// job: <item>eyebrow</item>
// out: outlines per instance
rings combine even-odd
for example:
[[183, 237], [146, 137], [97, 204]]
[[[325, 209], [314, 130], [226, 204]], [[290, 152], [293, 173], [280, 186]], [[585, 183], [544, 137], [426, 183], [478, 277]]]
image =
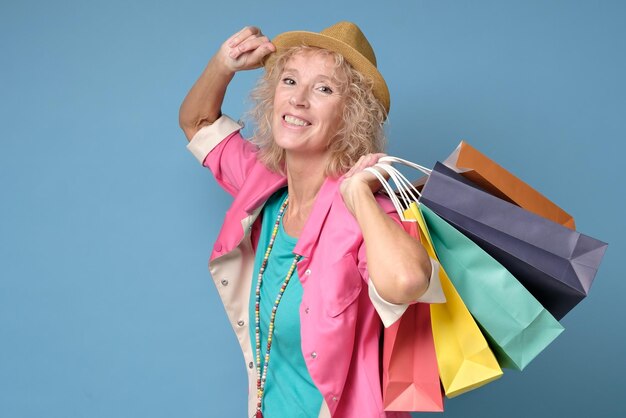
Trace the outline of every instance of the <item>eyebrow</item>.
[[[334, 79], [325, 75], [319, 74], [315, 77], [317, 78], [330, 81], [331, 82], [335, 83]], [[290, 72], [294, 73], [299, 74], [298, 70], [294, 68], [284, 68], [283, 71], [283, 73]]]

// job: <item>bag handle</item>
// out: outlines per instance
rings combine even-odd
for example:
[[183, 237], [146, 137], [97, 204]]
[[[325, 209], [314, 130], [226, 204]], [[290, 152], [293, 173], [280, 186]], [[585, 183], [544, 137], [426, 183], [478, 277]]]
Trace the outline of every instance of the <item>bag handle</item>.
[[421, 197], [421, 193], [415, 187], [401, 172], [394, 167], [388, 164], [378, 164], [378, 162], [375, 166], [387, 172], [394, 182], [403, 199], [407, 209], [411, 202], [418, 204]]
[[398, 191], [394, 192], [394, 196], [398, 199], [398, 193], [399, 193], [402, 200], [404, 204], [404, 208], [408, 208], [410, 204], [410, 198], [406, 191], [405, 191], [403, 187], [400, 187], [401, 181], [396, 177], [397, 175], [396, 169], [387, 163], [377, 164], [373, 167], [377, 167], [386, 172], [395, 184]]
[[420, 165], [404, 159], [398, 157], [388, 156], [381, 157], [378, 161], [380, 163], [388, 162], [391, 163], [398, 163], [418, 170], [427, 175], [431, 174], [432, 170]]
[[[402, 221], [407, 221], [404, 216], [404, 211], [400, 202], [398, 198], [393, 189], [387, 180], [376, 168], [372, 167], [368, 167], [364, 170], [375, 175], [389, 196], [396, 210]], [[375, 166], [389, 165], [387, 164], [376, 164]]]

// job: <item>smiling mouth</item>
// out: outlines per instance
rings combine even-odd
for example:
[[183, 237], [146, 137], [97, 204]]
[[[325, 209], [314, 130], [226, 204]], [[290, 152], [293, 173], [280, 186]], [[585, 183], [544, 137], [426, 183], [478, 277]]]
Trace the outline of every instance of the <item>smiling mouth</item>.
[[283, 117], [284, 121], [291, 125], [296, 126], [306, 126], [311, 125], [310, 123], [304, 120], [298, 118], [291, 115], [284, 115]]

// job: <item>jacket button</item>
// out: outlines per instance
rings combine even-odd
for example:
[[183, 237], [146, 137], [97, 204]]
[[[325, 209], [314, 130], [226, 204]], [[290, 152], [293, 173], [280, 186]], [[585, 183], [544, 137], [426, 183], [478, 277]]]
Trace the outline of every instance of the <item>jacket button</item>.
[[333, 402], [337, 402], [338, 398], [335, 396], [333, 396], [332, 399]]
[[222, 281], [221, 279], [221, 283], [223, 286], [227, 286], [229, 282], [228, 281], [227, 279], [223, 279]]
[[253, 362], [249, 362], [248, 366], [251, 370], [254, 366]]
[[238, 326], [240, 327], [244, 326], [245, 322], [243, 320], [239, 320], [237, 323]]
[[305, 308], [305, 313], [308, 314], [309, 312], [309, 307]]
[[308, 268], [305, 272], [305, 275], [310, 275], [311, 274], [311, 270], [309, 269]]
[[317, 354], [315, 351], [311, 353], [311, 357], [314, 358], [318, 357], [317, 356]]

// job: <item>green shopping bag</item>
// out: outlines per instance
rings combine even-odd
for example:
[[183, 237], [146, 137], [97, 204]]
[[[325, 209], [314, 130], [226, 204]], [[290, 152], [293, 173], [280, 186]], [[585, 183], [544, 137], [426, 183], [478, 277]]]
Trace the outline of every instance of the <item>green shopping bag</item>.
[[554, 317], [520, 284], [516, 278], [494, 259], [469, 239], [421, 203], [419, 207], [431, 234], [432, 241], [441, 264], [467, 307], [476, 320], [490, 344], [501, 366], [521, 370], [553, 341], [564, 329]]

